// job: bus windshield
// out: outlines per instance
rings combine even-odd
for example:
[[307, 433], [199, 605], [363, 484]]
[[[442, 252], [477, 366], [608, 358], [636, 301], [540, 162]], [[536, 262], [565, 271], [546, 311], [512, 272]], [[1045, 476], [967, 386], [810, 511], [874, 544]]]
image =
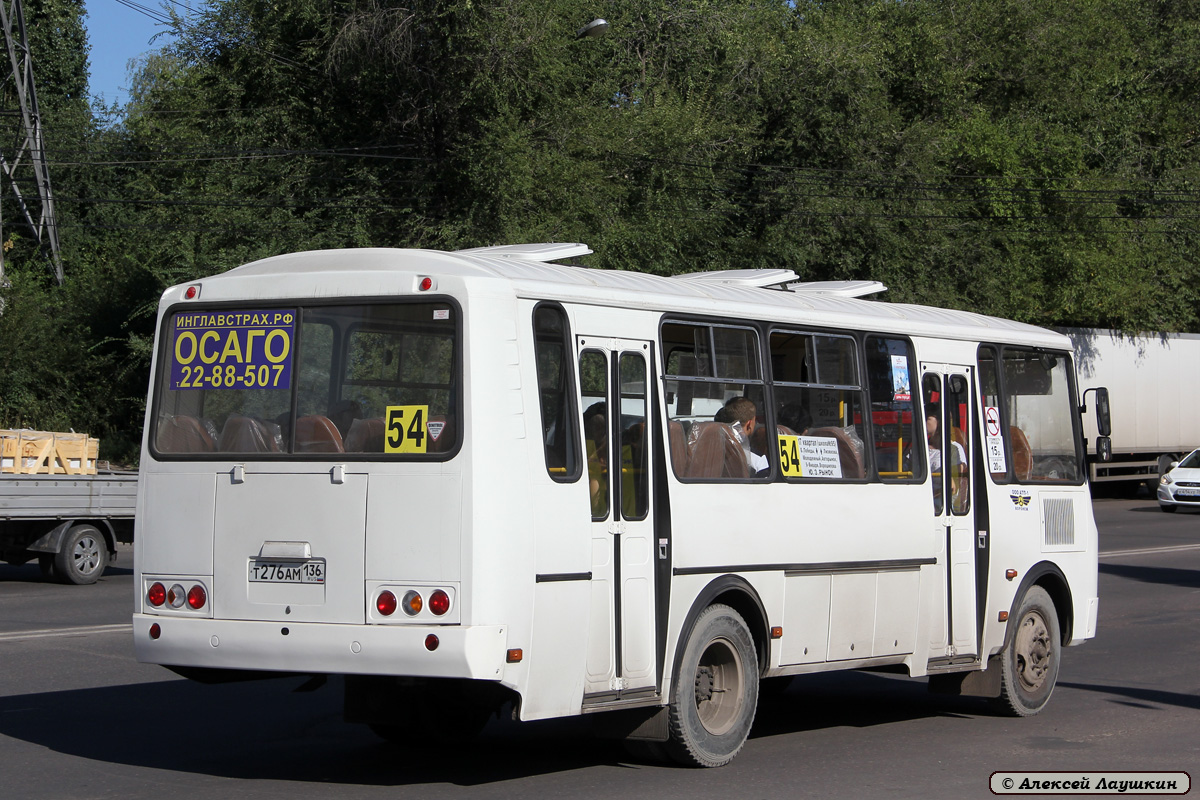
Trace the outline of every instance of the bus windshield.
[[157, 454], [218, 458], [230, 453], [270, 458], [301, 456], [307, 459], [357, 453], [399, 458], [420, 458], [453, 452], [457, 443], [455, 416], [459, 383], [457, 309], [447, 302], [376, 304], [190, 307], [166, 314], [154, 398], [156, 424], [151, 444]]

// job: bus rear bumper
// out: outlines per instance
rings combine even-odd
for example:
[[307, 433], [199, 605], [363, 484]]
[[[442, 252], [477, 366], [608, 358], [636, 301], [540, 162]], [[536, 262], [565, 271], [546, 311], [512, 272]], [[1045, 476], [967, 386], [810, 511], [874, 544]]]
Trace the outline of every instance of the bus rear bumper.
[[[133, 626], [136, 660], [144, 663], [224, 669], [314, 673], [445, 677], [498, 680], [502, 677], [506, 656], [507, 626], [444, 626], [352, 625], [221, 620], [133, 614]], [[438, 638], [435, 649], [429, 650], [426, 639], [432, 634]], [[151, 638], [150, 628], [156, 623], [160, 626], [158, 639]]]

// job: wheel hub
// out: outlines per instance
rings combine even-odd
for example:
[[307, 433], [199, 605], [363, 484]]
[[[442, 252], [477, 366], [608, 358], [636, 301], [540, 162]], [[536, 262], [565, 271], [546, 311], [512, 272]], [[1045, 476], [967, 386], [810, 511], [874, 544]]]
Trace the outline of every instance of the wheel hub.
[[89, 574], [97, 569], [100, 562], [100, 549], [96, 540], [91, 537], [84, 537], [79, 540], [74, 549], [73, 556], [76, 567], [81, 574]]
[[1052, 661], [1053, 643], [1050, 638], [1048, 627], [1040, 614], [1031, 611], [1022, 621], [1018, 631], [1015, 651], [1018, 675], [1024, 687], [1031, 691], [1036, 691], [1044, 684]]

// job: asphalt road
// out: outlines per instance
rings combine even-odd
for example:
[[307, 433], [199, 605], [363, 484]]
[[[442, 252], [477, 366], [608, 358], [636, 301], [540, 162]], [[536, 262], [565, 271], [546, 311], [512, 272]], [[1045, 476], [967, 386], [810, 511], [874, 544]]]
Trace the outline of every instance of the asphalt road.
[[684, 769], [632, 761], [619, 744], [591, 738], [587, 718], [524, 724], [494, 720], [475, 743], [440, 748], [405, 747], [385, 744], [364, 728], [341, 722], [339, 681], [314, 688], [297, 678], [215, 686], [190, 684], [162, 668], [135, 663], [127, 625], [133, 598], [130, 552], [94, 587], [68, 587], [41, 581], [36, 566], [0, 567], [0, 793], [5, 798], [420, 798], [562, 797], [767, 798], [879, 796], [922, 798], [990, 797], [988, 777], [998, 770], [1194, 770], [1200, 749], [1200, 649], [1196, 629], [1200, 598], [1200, 513], [1162, 514], [1151, 500], [1097, 500], [1095, 507], [1102, 534], [1100, 636], [1065, 652], [1058, 687], [1048, 708], [1036, 718], [995, 717], [981, 700], [930, 695], [923, 680], [876, 673], [835, 673], [797, 678], [783, 695], [760, 709], [750, 741], [731, 765], [719, 770]]

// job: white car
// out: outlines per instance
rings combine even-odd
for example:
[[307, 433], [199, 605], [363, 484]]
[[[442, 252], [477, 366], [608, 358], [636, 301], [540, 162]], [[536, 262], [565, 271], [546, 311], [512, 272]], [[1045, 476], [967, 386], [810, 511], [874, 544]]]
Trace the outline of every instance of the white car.
[[1160, 478], [1157, 495], [1160, 508], [1165, 512], [1174, 512], [1179, 506], [1200, 508], [1200, 449], [1196, 449], [1179, 462], [1172, 463], [1171, 469]]

